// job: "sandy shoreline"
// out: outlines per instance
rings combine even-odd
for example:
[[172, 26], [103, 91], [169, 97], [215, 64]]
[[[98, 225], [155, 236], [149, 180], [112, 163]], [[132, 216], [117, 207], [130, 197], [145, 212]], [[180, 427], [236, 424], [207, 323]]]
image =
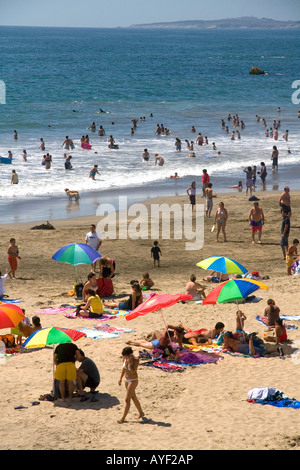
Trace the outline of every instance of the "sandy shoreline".
[[[34, 198], [19, 198], [17, 191], [14, 199], [0, 198], [0, 211], [2, 216], [1, 220], [8, 224], [22, 223], [28, 221], [52, 221], [78, 218], [86, 215], [95, 216], [100, 205], [109, 204], [114, 206], [118, 210], [120, 196], [127, 197], [128, 205], [153, 199], [169, 198], [178, 197], [186, 194], [186, 189], [194, 179], [197, 185], [197, 194], [201, 194], [201, 175], [192, 175], [175, 179], [171, 178], [151, 184], [120, 188], [113, 187], [108, 190], [93, 190], [80, 192], [80, 201], [69, 201], [64, 191], [64, 185], [61, 189], [61, 195], [50, 196], [50, 194]], [[266, 192], [281, 191], [288, 184], [292, 191], [300, 190], [299, 180], [300, 176], [299, 165], [290, 165], [284, 164], [280, 166], [280, 172], [273, 174], [269, 168], [266, 183]], [[244, 174], [241, 166], [241, 174], [238, 178], [227, 171], [223, 173], [211, 175], [214, 193], [232, 195], [237, 191], [229, 187], [236, 185], [240, 179], [245, 187]], [[210, 175], [209, 163], [203, 161], [203, 168], [207, 168]], [[257, 190], [260, 190], [261, 180], [257, 175]], [[76, 189], [73, 185], [71, 189]], [[222, 161], [220, 156], [220, 165]]]
[[[111, 326], [134, 329], [133, 333], [122, 333], [117, 338], [101, 339], [84, 338], [76, 343], [98, 365], [101, 376], [98, 402], [71, 403], [41, 402], [39, 406], [31, 406], [29, 401], [38, 400], [40, 395], [50, 392], [52, 384], [52, 350], [48, 348], [5, 358], [5, 363], [1, 365], [2, 391], [1, 395], [2, 421], [0, 436], [0, 449], [47, 449], [132, 450], [137, 449], [180, 450], [248, 450], [299, 449], [299, 411], [247, 403], [248, 391], [255, 387], [276, 387], [289, 396], [299, 400], [299, 365], [293, 362], [292, 345], [285, 345], [285, 359], [280, 359], [278, 355], [258, 359], [232, 356], [225, 353], [219, 363], [187, 367], [183, 373], [170, 373], [140, 365], [137, 393], [149, 422], [135, 422], [136, 410], [131, 407], [126, 424], [116, 424], [123, 411], [125, 391], [117, 385], [122, 366], [121, 353], [127, 339], [139, 339], [155, 329], [164, 329], [161, 315], [157, 312], [128, 322], [122, 317], [106, 321]], [[150, 258], [151, 238], [132, 240], [104, 240], [100, 252], [116, 260], [115, 293], [119, 295], [130, 293], [129, 280], [140, 279], [143, 272], [148, 271], [155, 282], [154, 293], [184, 292], [190, 274], [195, 273], [200, 281], [207, 273], [195, 266], [198, 261], [213, 255], [224, 255], [237, 260], [251, 271], [258, 270], [262, 276], [268, 276], [269, 291], [259, 291], [261, 302], [244, 304], [242, 308], [247, 317], [245, 330], [256, 331], [263, 337], [264, 327], [255, 320], [256, 315], [262, 314], [268, 298], [274, 298], [283, 315], [299, 315], [299, 277], [287, 277], [279, 243], [281, 219], [278, 203], [280, 191], [256, 192], [265, 213], [266, 223], [263, 229], [262, 245], [251, 245], [251, 234], [247, 219], [252, 204], [243, 193], [219, 195], [214, 201], [214, 214], [219, 201], [223, 200], [229, 213], [227, 228], [227, 244], [215, 242], [215, 232], [211, 233], [212, 220], [205, 220], [203, 249], [196, 251], [185, 250], [185, 240], [159, 240], [162, 251], [161, 268], [154, 268]], [[6, 254], [9, 238], [14, 236], [20, 246], [21, 260], [16, 280], [7, 280], [5, 286], [10, 298], [24, 300], [20, 304], [31, 318], [40, 309], [58, 306], [71, 301], [67, 294], [74, 284], [74, 267], [54, 262], [50, 257], [63, 245], [74, 242], [83, 242], [90, 223], [97, 223], [97, 217], [86, 216], [62, 220], [52, 220], [55, 230], [31, 230], [32, 222], [0, 226], [0, 268], [3, 273], [7, 265]], [[203, 306], [190, 303], [179, 304], [163, 311], [167, 321], [172, 324], [182, 322], [192, 328], [212, 327], [218, 321], [224, 321], [226, 330], [234, 331], [236, 306], [232, 304]], [[55, 315], [39, 314], [43, 327], [52, 325], [77, 329], [94, 327], [100, 321], [66, 318], [62, 312]], [[292, 191], [292, 217], [290, 239], [299, 238], [299, 222], [296, 210], [300, 202], [300, 191]], [[147, 201], [146, 206], [159, 202], [188, 204], [187, 196]], [[286, 322], [299, 327], [288, 331], [289, 340], [296, 342], [300, 339], [299, 322]], [[89, 271], [89, 266], [80, 266], [78, 272], [84, 282]], [[29, 406], [22, 410], [14, 410], [17, 405]], [[215, 286], [207, 283], [207, 293]]]

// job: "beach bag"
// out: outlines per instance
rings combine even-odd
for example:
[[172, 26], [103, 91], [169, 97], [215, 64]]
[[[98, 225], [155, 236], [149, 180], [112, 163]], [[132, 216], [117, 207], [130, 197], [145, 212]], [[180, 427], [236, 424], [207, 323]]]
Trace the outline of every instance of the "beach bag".
[[14, 335], [10, 334], [8, 334], [0, 336], [0, 341], [3, 341], [6, 347], [7, 348], [11, 348], [15, 346], [15, 339]]
[[79, 284], [75, 284], [74, 288], [75, 292], [77, 298], [82, 298], [82, 294], [84, 285], [81, 283], [77, 283]]

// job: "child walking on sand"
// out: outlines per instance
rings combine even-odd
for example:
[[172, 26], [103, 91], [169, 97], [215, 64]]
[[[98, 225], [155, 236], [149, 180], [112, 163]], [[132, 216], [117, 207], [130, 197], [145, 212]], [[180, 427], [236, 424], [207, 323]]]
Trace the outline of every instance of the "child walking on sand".
[[158, 245], [158, 241], [154, 241], [153, 246], [151, 249], [151, 257], [153, 257], [153, 266], [155, 266], [157, 261], [157, 265], [159, 268], [160, 264], [160, 257], [162, 254], [162, 253]]
[[19, 251], [16, 242], [15, 238], [11, 238], [10, 240], [10, 244], [7, 251], [8, 256], [8, 260], [10, 268], [9, 272], [8, 270], [8, 275], [13, 279], [15, 279], [15, 273], [17, 269], [18, 266], [17, 259], [21, 259], [19, 255]]

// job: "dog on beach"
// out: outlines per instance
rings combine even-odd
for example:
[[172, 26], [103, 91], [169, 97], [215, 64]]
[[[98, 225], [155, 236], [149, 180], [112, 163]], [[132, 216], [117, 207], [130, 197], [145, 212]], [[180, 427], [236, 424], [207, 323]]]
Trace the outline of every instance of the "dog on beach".
[[72, 191], [67, 188], [66, 187], [65, 192], [68, 196], [70, 201], [71, 200], [72, 200], [73, 197], [76, 201], [80, 198], [78, 191]]

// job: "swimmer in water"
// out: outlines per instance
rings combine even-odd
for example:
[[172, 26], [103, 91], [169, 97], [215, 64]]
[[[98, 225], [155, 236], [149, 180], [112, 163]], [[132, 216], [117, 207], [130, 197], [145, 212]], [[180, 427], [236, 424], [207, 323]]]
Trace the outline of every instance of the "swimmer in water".
[[150, 157], [150, 155], [147, 149], [144, 149], [144, 151], [142, 155], [144, 160], [145, 161], [149, 161]]
[[164, 164], [164, 159], [160, 156], [157, 154], [155, 154], [155, 167], [158, 163], [158, 166], [163, 166]]

